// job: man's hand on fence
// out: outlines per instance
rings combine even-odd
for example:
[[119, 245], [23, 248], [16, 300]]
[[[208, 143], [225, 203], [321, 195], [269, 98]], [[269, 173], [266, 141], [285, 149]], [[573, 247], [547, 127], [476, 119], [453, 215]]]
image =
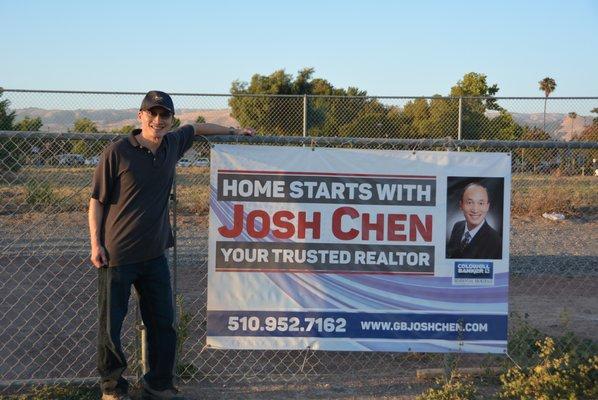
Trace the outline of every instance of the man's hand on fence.
[[254, 136], [256, 133], [255, 129], [251, 128], [238, 128], [233, 131], [235, 135]]
[[91, 261], [96, 268], [101, 268], [102, 266], [106, 266], [108, 263], [106, 254], [105, 249], [101, 246], [92, 246], [91, 257], [90, 256]]

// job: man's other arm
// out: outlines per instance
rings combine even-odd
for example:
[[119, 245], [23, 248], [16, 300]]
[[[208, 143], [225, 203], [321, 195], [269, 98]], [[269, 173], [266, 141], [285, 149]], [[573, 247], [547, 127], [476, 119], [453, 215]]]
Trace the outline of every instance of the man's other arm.
[[108, 262], [105, 250], [101, 243], [101, 239], [100, 236], [102, 220], [104, 211], [104, 206], [96, 199], [90, 198], [88, 218], [90, 231], [91, 253], [91, 261], [96, 268], [99, 268], [108, 264]]

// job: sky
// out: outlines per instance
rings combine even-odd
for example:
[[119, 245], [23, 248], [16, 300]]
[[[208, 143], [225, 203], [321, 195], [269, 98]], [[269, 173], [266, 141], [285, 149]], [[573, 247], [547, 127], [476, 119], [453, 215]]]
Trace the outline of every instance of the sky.
[[249, 81], [254, 73], [266, 75], [280, 69], [294, 75], [304, 67], [315, 67], [315, 76], [326, 79], [336, 87], [356, 86], [371, 95], [400, 96], [448, 94], [451, 88], [466, 72], [486, 73], [489, 84], [498, 83], [501, 96], [542, 96], [537, 82], [548, 75], [557, 81], [557, 89], [552, 96], [598, 96], [598, 1], [587, 0], [551, 1], [385, 1], [381, 0], [259, 1], [128, 1], [0, 0], [0, 55], [0, 88], [19, 89], [117, 91], [146, 91], [152, 89], [190, 93], [228, 93], [233, 80]]

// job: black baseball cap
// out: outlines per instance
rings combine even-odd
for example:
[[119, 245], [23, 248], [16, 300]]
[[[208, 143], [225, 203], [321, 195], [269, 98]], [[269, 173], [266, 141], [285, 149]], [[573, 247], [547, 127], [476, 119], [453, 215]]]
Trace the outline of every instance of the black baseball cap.
[[169, 111], [173, 114], [175, 113], [173, 102], [171, 98], [167, 93], [161, 91], [153, 90], [147, 93], [144, 98], [141, 104], [140, 110], [148, 110], [154, 107], [161, 107]]

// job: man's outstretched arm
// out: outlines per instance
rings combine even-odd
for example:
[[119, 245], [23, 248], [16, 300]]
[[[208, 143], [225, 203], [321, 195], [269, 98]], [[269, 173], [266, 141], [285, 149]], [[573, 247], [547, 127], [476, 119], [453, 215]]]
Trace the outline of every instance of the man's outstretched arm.
[[226, 127], [221, 125], [210, 123], [197, 123], [195, 124], [191, 124], [194, 128], [194, 134], [198, 136], [217, 135], [245, 135], [252, 136], [255, 134], [255, 130], [251, 128], [240, 128]]

